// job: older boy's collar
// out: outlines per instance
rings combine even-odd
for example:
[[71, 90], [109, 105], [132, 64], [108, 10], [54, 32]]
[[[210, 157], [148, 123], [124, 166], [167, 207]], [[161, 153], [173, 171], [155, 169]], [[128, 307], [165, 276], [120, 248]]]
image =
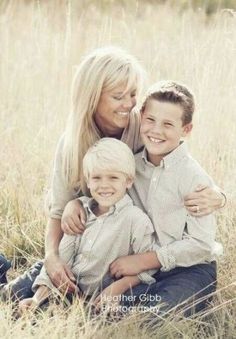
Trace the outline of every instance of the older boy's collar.
[[164, 168], [167, 169], [168, 169], [175, 165], [181, 159], [187, 156], [188, 154], [188, 150], [186, 142], [182, 141], [181, 141], [178, 147], [171, 152], [162, 159]]
[[[170, 153], [163, 158], [160, 163], [159, 167], [164, 167], [162, 168], [168, 169], [174, 165], [182, 158], [188, 155], [188, 150], [187, 145], [185, 141], [181, 141], [178, 147], [175, 149]], [[146, 148], [144, 148], [142, 152], [142, 158], [147, 165], [155, 167], [157, 167], [148, 161], [148, 156]]]

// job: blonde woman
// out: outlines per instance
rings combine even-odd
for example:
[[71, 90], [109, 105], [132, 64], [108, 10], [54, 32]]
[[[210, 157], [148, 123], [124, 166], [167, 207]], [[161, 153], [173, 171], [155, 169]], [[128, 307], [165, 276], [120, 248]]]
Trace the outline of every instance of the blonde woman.
[[[72, 234], [81, 233], [84, 229], [85, 215], [79, 201], [74, 199], [83, 191], [87, 191], [81, 174], [82, 160], [89, 147], [102, 137], [111, 137], [119, 139], [126, 143], [134, 153], [142, 146], [139, 133], [140, 121], [139, 115], [133, 109], [136, 104], [136, 98], [139, 94], [142, 86], [143, 70], [135, 58], [119, 48], [110, 47], [95, 50], [83, 59], [75, 75], [72, 88], [72, 108], [67, 123], [64, 134], [59, 141], [55, 157], [51, 188], [51, 195], [49, 207], [49, 217], [45, 237], [45, 266], [51, 280], [56, 287], [62, 286], [72, 293], [76, 288], [75, 279], [71, 271], [59, 257], [58, 249], [63, 233]], [[224, 196], [218, 191], [202, 186], [195, 192], [186, 197], [185, 204], [191, 214], [201, 216], [221, 207], [225, 200]], [[20, 299], [32, 296], [31, 286], [41, 268], [41, 264], [36, 264], [23, 276], [5, 286], [5, 290], [11, 289], [13, 295]]]

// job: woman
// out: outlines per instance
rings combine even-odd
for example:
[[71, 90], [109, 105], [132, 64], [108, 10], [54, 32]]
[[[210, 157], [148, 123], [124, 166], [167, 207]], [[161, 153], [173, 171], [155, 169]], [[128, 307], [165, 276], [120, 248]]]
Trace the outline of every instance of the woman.
[[[143, 70], [135, 59], [124, 51], [117, 48], [102, 48], [94, 51], [86, 57], [80, 65], [74, 78], [72, 89], [72, 109], [67, 123], [65, 132], [58, 144], [54, 165], [49, 212], [49, 220], [47, 226], [45, 238], [45, 263], [49, 276], [56, 287], [62, 286], [70, 292], [76, 289], [75, 280], [72, 273], [60, 259], [58, 255], [58, 246], [64, 232], [68, 234], [73, 234], [82, 232], [84, 228], [84, 215], [78, 201], [73, 200], [81, 193], [81, 189], [86, 190], [81, 173], [82, 159], [88, 149], [94, 142], [103, 137], [114, 137], [123, 141], [135, 152], [142, 146], [139, 134], [140, 121], [139, 115], [132, 110], [136, 104], [136, 96], [140, 93], [142, 82], [142, 76]], [[201, 215], [209, 213], [223, 205], [225, 199], [221, 193], [205, 187], [200, 187], [198, 192], [194, 192], [186, 199], [185, 206], [191, 213]], [[10, 284], [11, 289], [20, 299], [32, 296], [31, 286], [42, 265], [36, 265], [27, 274]], [[65, 212], [62, 218], [64, 208]], [[72, 201], [66, 206], [71, 199]]]

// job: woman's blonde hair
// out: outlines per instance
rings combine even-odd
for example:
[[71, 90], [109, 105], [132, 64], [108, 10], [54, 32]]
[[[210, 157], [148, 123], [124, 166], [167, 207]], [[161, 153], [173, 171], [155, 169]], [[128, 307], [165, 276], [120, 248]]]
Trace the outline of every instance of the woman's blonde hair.
[[[101, 171], [116, 171], [121, 172], [126, 175], [128, 179], [134, 180], [135, 174], [135, 161], [134, 156], [130, 148], [126, 144], [119, 140], [112, 138], [103, 138], [98, 141], [91, 147], [87, 151], [83, 159], [83, 174], [86, 182], [87, 182], [92, 172]], [[83, 192], [87, 194], [87, 191]]]
[[124, 83], [126, 84], [126, 89], [129, 90], [135, 85], [137, 92], [141, 90], [143, 70], [135, 58], [121, 49], [114, 47], [106, 47], [95, 50], [85, 58], [79, 66], [75, 75], [72, 85], [72, 109], [69, 117], [67, 123], [65, 134], [63, 150], [62, 161], [63, 174], [69, 189], [76, 186], [81, 188], [82, 168], [82, 164], [83, 158], [88, 149], [98, 140], [102, 137], [102, 133], [95, 124], [94, 117], [102, 91], [107, 90], [111, 90]]

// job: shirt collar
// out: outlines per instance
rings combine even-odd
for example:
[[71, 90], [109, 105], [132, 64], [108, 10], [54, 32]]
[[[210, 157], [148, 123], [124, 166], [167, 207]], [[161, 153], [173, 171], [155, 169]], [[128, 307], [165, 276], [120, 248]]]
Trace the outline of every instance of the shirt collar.
[[[128, 195], [129, 194], [125, 194], [125, 196], [114, 205], [110, 207], [109, 211], [106, 213], [100, 216], [101, 217], [113, 214], [116, 214], [120, 212], [124, 207], [133, 205], [133, 203], [131, 199]], [[94, 220], [94, 218], [98, 218], [93, 212], [92, 210], [93, 208], [97, 203], [93, 198], [89, 198], [87, 202], [84, 205], [85, 208], [87, 213], [87, 217], [92, 216]]]
[[[168, 169], [174, 165], [182, 159], [188, 155], [188, 149], [187, 145], [185, 141], [181, 141], [178, 147], [171, 152], [162, 159], [159, 166], [157, 167], [162, 167], [166, 169]], [[147, 151], [145, 147], [144, 148], [142, 152], [142, 158], [144, 162], [148, 165], [152, 167], [156, 167], [156, 166], [149, 162], [147, 156]]]

